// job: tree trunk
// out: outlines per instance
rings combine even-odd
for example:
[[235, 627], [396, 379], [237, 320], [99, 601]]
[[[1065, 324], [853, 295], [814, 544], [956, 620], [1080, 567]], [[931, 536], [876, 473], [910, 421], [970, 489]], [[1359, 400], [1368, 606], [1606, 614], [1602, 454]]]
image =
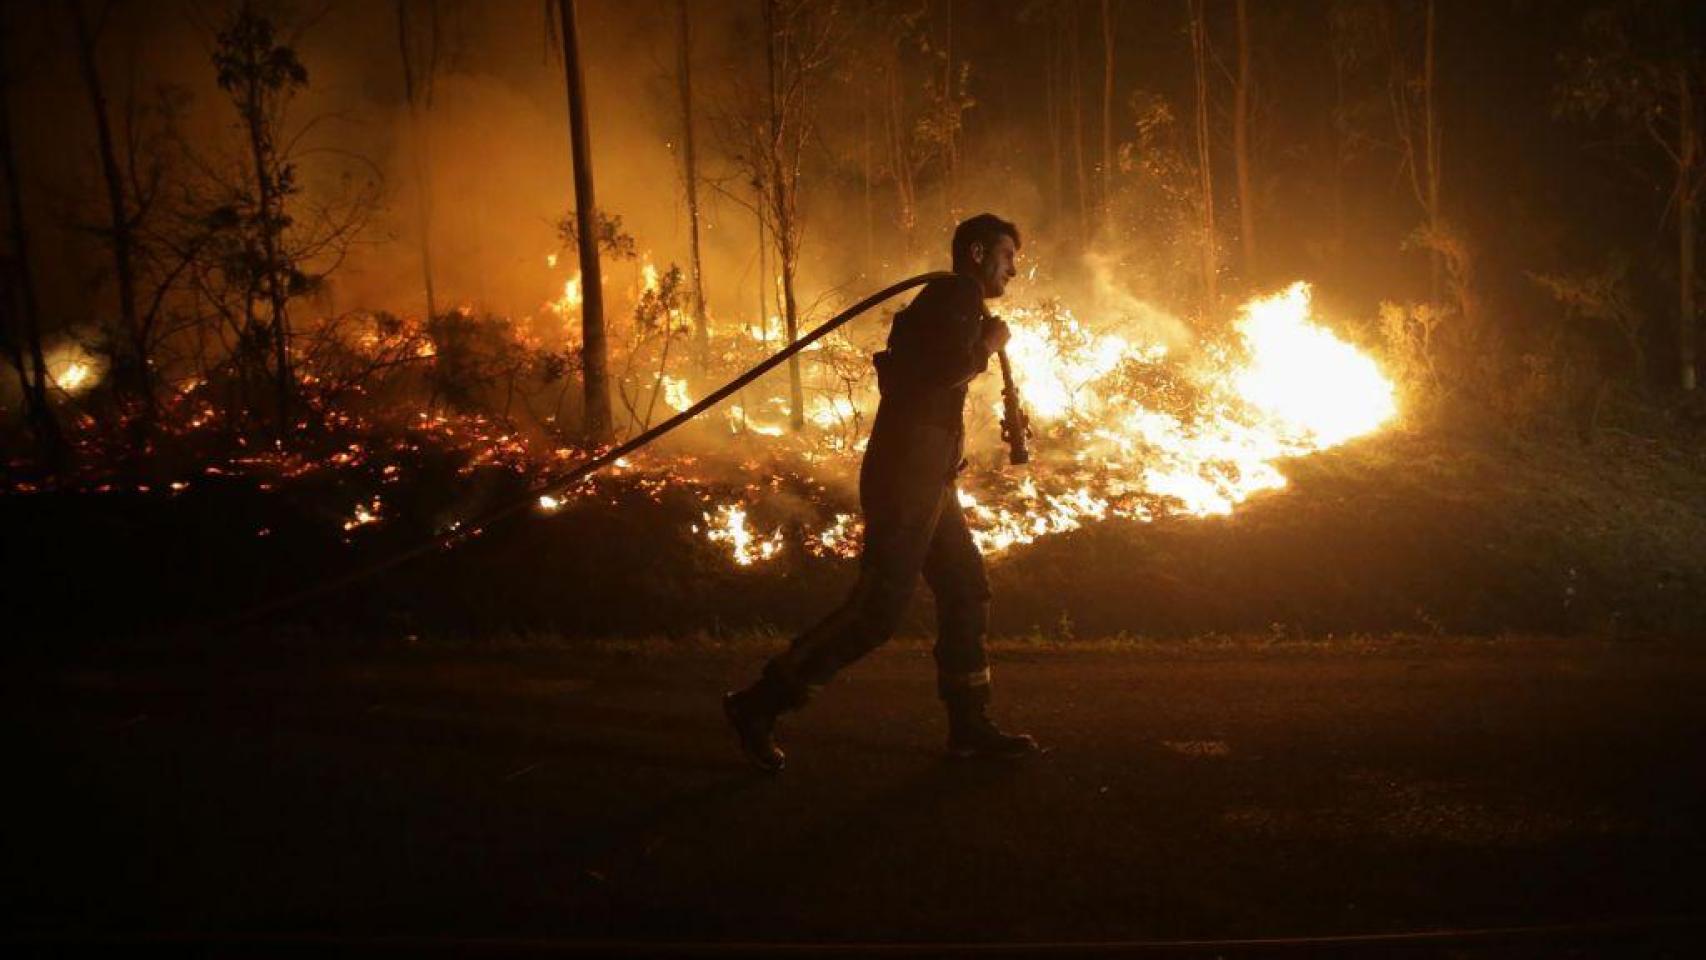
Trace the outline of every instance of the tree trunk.
[[768, 273], [768, 247], [769, 243], [766, 234], [763, 193], [760, 189], [756, 208], [756, 227], [758, 242], [757, 272], [759, 308], [759, 336], [761, 343], [767, 344], [768, 320], [770, 313], [770, 301], [767, 295], [767, 288], [772, 281]]
[[1080, 28], [1077, 5], [1072, 5], [1069, 26], [1069, 93], [1079, 221], [1080, 248], [1088, 248], [1092, 233], [1083, 126], [1083, 84], [1080, 72], [1082, 61], [1080, 43]]
[[1250, 42], [1246, 0], [1236, 0], [1236, 10], [1238, 45], [1238, 66], [1235, 91], [1234, 128], [1234, 154], [1240, 218], [1240, 237], [1243, 256], [1243, 271], [1246, 282], [1253, 283], [1257, 275], [1254, 203], [1250, 180], [1249, 131]]
[[915, 251], [917, 214], [915, 185], [912, 163], [908, 148], [909, 131], [904, 122], [904, 105], [900, 74], [901, 68], [898, 46], [891, 44], [889, 63], [886, 69], [885, 132], [897, 196], [897, 216], [902, 235], [905, 257], [909, 263]]
[[874, 244], [875, 220], [873, 184], [872, 122], [870, 96], [860, 96], [862, 124], [862, 156], [861, 169], [863, 185], [864, 253], [861, 273], [867, 277], [872, 275], [875, 262]]
[[687, 0], [677, 0], [680, 40], [678, 74], [683, 126], [684, 179], [689, 216], [690, 248], [693, 290], [694, 344], [694, 361], [697, 373], [702, 377], [706, 374], [709, 362], [709, 335], [705, 299], [700, 234], [700, 213], [695, 139], [691, 60], [691, 26]]
[[1110, 0], [1101, 0], [1101, 19], [1104, 59], [1101, 129], [1102, 150], [1100, 198], [1102, 228], [1105, 232], [1110, 226], [1112, 203], [1112, 176], [1114, 164], [1113, 136], [1114, 40]]
[[[24, 219], [18, 163], [11, 133], [8, 90], [0, 89], [0, 171], [5, 177], [13, 247], [13, 268], [16, 272], [17, 300], [4, 304], [6, 314], [16, 316], [18, 329], [6, 335], [23, 392], [26, 417], [46, 462], [55, 473], [62, 467], [66, 448], [63, 436], [49, 402], [47, 390], [48, 376], [41, 336], [39, 310], [29, 256], [28, 234]], [[0, 43], [0, 82], [9, 77], [3, 43]]]
[[[790, 265], [792, 261], [792, 251], [783, 255], [783, 280], [784, 313], [789, 344], [798, 339], [798, 314], [794, 283], [794, 268]], [[790, 425], [794, 431], [802, 430], [805, 424], [802, 376], [797, 356], [789, 358]]]
[[[1425, 136], [1424, 145], [1426, 164], [1427, 216], [1430, 233], [1437, 237], [1440, 226], [1440, 147], [1434, 100], [1436, 74], [1435, 70], [1436, 24], [1434, 0], [1428, 0], [1426, 8], [1423, 85]], [[1430, 250], [1430, 283], [1432, 300], [1440, 300], [1442, 283], [1442, 257], [1437, 248]]]
[[1346, 41], [1330, 22], [1329, 28], [1333, 46], [1332, 51], [1334, 79], [1334, 104], [1331, 118], [1331, 211], [1332, 215], [1331, 254], [1335, 261], [1342, 256], [1345, 245], [1346, 228], [1344, 179], [1346, 166], [1347, 127], [1345, 85], [1346, 59], [1349, 55], [1342, 45]]
[[1196, 90], [1195, 119], [1201, 200], [1201, 266], [1204, 296], [1204, 316], [1212, 315], [1218, 303], [1214, 215], [1214, 198], [1211, 163], [1207, 69], [1208, 56], [1204, 0], [1188, 0], [1191, 19], [1191, 38]]
[[1690, 77], [1687, 69], [1677, 69], [1679, 103], [1678, 184], [1679, 299], [1678, 344], [1681, 388], [1685, 391], [1694, 391], [1697, 385], [1697, 321], [1695, 297], [1696, 202], [1698, 193], [1696, 171], [1699, 161], [1699, 132], [1694, 125], [1694, 108]]
[[1062, 97], [1064, 58], [1062, 31], [1063, 16], [1056, 9], [1051, 15], [1049, 24], [1048, 65], [1045, 75], [1045, 104], [1050, 146], [1051, 197], [1056, 210], [1065, 207], [1064, 151], [1064, 127]]
[[277, 185], [271, 170], [273, 158], [261, 86], [264, 66], [251, 60], [246, 66], [243, 118], [247, 132], [256, 181], [260, 245], [265, 268], [261, 280], [270, 311], [269, 338], [274, 357], [275, 442], [281, 446], [289, 435], [293, 377], [289, 355], [288, 292], [282, 282], [285, 266], [281, 259], [280, 240], [284, 219]]
[[[408, 18], [408, 0], [398, 0], [396, 5], [399, 46], [402, 62], [411, 133], [414, 139], [411, 152], [415, 183], [418, 220], [418, 240], [424, 286], [426, 315], [430, 319], [437, 315], [431, 247], [432, 216], [430, 134], [421, 117], [422, 90], [418, 89], [414, 66]], [[428, 59], [425, 87], [430, 90], [434, 58]], [[433, 47], [437, 44], [437, 18], [430, 25]]]
[[602, 282], [597, 237], [597, 214], [584, 89], [583, 65], [579, 53], [575, 0], [558, 0], [569, 111], [569, 121], [578, 236], [577, 244], [582, 280], [583, 366], [585, 397], [585, 439], [597, 445], [613, 440], [613, 422], [609, 388], [608, 353], [603, 312]]
[[104, 180], [109, 216], [108, 239], [115, 267], [120, 328], [113, 340], [114, 381], [116, 386], [141, 404], [144, 414], [151, 419], [156, 408], [149, 362], [149, 337], [138, 317], [136, 299], [134, 224], [113, 139], [105, 94], [96, 58], [95, 41], [80, 0], [73, 0], [69, 6], [78, 44], [79, 62], [96, 127], [100, 164]]
[[957, 123], [959, 115], [958, 86], [955, 76], [953, 16], [954, 0], [945, 0], [945, 50], [943, 100], [945, 141], [943, 146], [944, 200], [947, 219], [950, 223], [957, 221], [955, 198], [955, 181], [957, 169]]
[[[764, 11], [767, 40], [766, 45], [770, 123], [767, 135], [771, 173], [770, 196], [773, 219], [772, 235], [775, 241], [783, 289], [783, 314], [789, 343], [798, 338], [797, 303], [794, 290], [794, 276], [797, 266], [797, 214], [794, 179], [784, 167], [784, 121], [781, 89], [783, 64], [777, 63], [778, 46], [782, 41], [777, 24], [777, 0], [765, 0]], [[803, 382], [798, 356], [789, 357], [788, 364], [791, 429], [798, 431], [804, 428]]]

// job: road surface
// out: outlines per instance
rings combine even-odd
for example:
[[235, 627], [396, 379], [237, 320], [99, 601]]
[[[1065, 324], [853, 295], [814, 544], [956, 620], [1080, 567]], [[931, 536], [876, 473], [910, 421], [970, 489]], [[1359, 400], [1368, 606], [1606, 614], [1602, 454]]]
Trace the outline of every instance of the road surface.
[[394, 942], [753, 941], [1107, 941], [1287, 937], [1660, 921], [1694, 930], [1705, 913], [1706, 655], [1684, 643], [1434, 641], [999, 651], [995, 716], [1052, 747], [1045, 757], [1008, 765], [948, 762], [927, 650], [902, 644], [858, 665], [783, 728], [790, 769], [771, 778], [744, 768], [719, 713], [718, 694], [750, 676], [764, 651], [583, 653], [310, 650], [127, 659], [16, 670], [8, 682], [6, 727], [14, 734], [4, 877], [10, 936], [38, 943], [61, 939], [402, 938]]

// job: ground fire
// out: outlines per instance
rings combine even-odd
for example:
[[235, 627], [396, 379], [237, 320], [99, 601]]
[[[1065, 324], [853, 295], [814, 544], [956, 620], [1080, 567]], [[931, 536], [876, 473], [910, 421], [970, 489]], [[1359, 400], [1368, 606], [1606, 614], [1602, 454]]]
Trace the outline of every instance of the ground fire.
[[[1016, 482], [990, 470], [970, 478], [960, 496], [973, 517], [979, 547], [992, 554], [1111, 516], [1143, 520], [1175, 514], [1201, 516], [1228, 513], [1251, 495], [1285, 485], [1278, 461], [1323, 450], [1380, 428], [1397, 414], [1394, 388], [1371, 359], [1335, 336], [1311, 315], [1309, 287], [1301, 281], [1272, 296], [1254, 298], [1240, 309], [1233, 341], [1201, 350], [1186, 364], [1175, 363], [1163, 345], [1142, 340], [1141, 334], [1100, 332], [1057, 304], [1008, 314], [1016, 333], [1011, 347], [1019, 384], [1045, 437], [1048, 455]], [[705, 515], [705, 536], [729, 547], [734, 561], [745, 566], [772, 557], [780, 549], [782, 532], [752, 530], [745, 506], [724, 503]], [[1148, 407], [1138, 398], [1177, 378], [1191, 385], [1187, 405]], [[857, 553], [856, 539], [840, 531], [828, 537], [834, 552]], [[826, 532], [806, 534], [807, 541], [823, 543]]]

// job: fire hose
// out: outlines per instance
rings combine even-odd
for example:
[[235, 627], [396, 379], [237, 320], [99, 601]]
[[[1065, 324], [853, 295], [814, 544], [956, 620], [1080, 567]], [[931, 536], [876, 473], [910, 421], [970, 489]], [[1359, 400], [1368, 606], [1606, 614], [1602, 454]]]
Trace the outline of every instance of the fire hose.
[[[449, 549], [480, 535], [490, 525], [512, 515], [554, 492], [564, 494], [595, 472], [652, 443], [706, 411], [871, 308], [907, 290], [940, 279], [951, 279], [957, 275], [944, 270], [921, 274], [893, 284], [862, 299], [672, 417], [554, 477], [530, 487], [526, 494], [494, 507], [478, 517], [405, 550], [390, 555], [336, 577], [322, 580], [302, 589], [260, 604], [220, 625], [224, 628], [241, 626], [324, 597], [436, 551]], [[1011, 463], [1027, 463], [1028, 421], [1020, 405], [1004, 347], [999, 353], [1003, 382], [1003, 404], [1002, 436], [1009, 446]]]

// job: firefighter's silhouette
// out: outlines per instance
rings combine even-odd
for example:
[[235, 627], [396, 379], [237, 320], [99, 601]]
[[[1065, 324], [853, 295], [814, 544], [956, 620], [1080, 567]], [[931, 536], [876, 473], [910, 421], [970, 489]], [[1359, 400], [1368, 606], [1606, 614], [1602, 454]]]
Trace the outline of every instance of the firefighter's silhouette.
[[939, 631], [934, 648], [939, 693], [949, 713], [949, 754], [959, 757], [1020, 757], [1038, 750], [1032, 737], [1004, 733], [987, 718], [992, 681], [985, 647], [990, 591], [981, 554], [974, 543], [957, 495], [956, 478], [964, 463], [963, 413], [969, 382], [987, 369], [991, 355], [1004, 348], [1010, 334], [1005, 323], [987, 312], [983, 301], [1000, 296], [1016, 273], [1014, 262], [1020, 240], [1016, 226], [989, 213], [959, 223], [952, 240], [954, 278], [930, 282], [895, 319], [884, 351], [875, 356], [881, 398], [860, 473], [860, 500], [866, 526], [859, 578], [844, 602], [824, 619], [794, 639], [787, 650], [769, 661], [756, 683], [724, 697], [725, 711], [749, 759], [766, 770], [779, 771], [786, 760], [773, 735], [777, 716], [800, 707], [837, 672], [886, 642], [896, 630], [921, 574], [935, 596]]

